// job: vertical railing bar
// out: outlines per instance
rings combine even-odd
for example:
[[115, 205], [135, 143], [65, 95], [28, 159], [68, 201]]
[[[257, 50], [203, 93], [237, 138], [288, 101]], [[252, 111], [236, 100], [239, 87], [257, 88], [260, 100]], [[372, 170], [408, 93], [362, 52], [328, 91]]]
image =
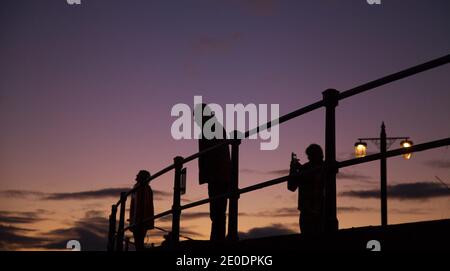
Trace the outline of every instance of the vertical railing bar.
[[381, 204], [380, 208], [381, 212], [381, 224], [383, 227], [387, 226], [387, 170], [387, 159], [385, 155], [387, 150], [387, 138], [386, 134], [385, 125], [383, 121], [380, 134], [380, 152], [382, 156], [380, 160], [380, 196]]
[[111, 213], [109, 219], [109, 225], [108, 240], [107, 249], [108, 251], [112, 251], [114, 250], [114, 246], [116, 233], [116, 219], [117, 207], [116, 205], [112, 205], [111, 208]]
[[172, 240], [172, 245], [176, 245], [179, 243], [180, 227], [181, 205], [181, 173], [183, 165], [183, 157], [178, 156], [174, 158], [175, 169], [174, 180], [173, 206], [172, 204], [172, 232], [171, 236]]
[[119, 224], [117, 233], [116, 248], [117, 251], [123, 251], [124, 232], [125, 214], [126, 201], [127, 197], [127, 193], [125, 192], [121, 192], [120, 208], [119, 219]]
[[231, 176], [231, 183], [229, 201], [229, 210], [228, 233], [227, 238], [231, 241], [238, 241], [238, 212], [239, 190], [239, 145], [241, 144], [241, 140], [237, 138], [237, 131], [235, 131], [235, 138], [230, 146], [232, 147], [231, 154], [232, 169]]
[[323, 229], [327, 232], [333, 232], [338, 230], [338, 226], [336, 200], [336, 176], [338, 169], [336, 165], [336, 127], [335, 109], [338, 104], [339, 96], [339, 91], [333, 89], [329, 89], [323, 92], [323, 98], [326, 109], [325, 124], [325, 195], [324, 214]]

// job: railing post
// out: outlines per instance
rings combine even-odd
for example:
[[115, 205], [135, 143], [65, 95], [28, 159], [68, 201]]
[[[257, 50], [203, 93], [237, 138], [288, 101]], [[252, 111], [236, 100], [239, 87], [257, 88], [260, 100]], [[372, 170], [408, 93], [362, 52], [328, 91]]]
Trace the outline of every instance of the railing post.
[[387, 159], [385, 155], [387, 150], [387, 140], [384, 121], [381, 126], [380, 139], [380, 152], [382, 156], [380, 160], [380, 177], [381, 185], [380, 189], [381, 207], [381, 224], [383, 227], [387, 226], [387, 170]]
[[338, 104], [339, 96], [339, 91], [332, 89], [328, 89], [323, 92], [323, 99], [326, 109], [325, 143], [325, 221], [324, 230], [327, 232], [333, 232], [338, 230], [338, 225], [336, 201], [336, 176], [338, 168], [336, 166], [336, 146], [335, 109]]
[[175, 169], [174, 180], [173, 206], [172, 204], [172, 244], [175, 245], [179, 243], [180, 227], [181, 205], [181, 173], [183, 165], [183, 157], [178, 156], [174, 158]]
[[116, 246], [116, 250], [119, 251], [123, 251], [124, 231], [125, 216], [126, 198], [126, 192], [121, 192], [120, 197], [120, 207], [119, 220], [119, 224], [117, 233]]
[[228, 232], [227, 239], [230, 241], [238, 241], [238, 211], [239, 189], [239, 146], [241, 143], [241, 139], [238, 139], [238, 134], [235, 130], [234, 139], [231, 144], [232, 148], [231, 149], [231, 161], [232, 165], [231, 172], [231, 179], [229, 203], [229, 211]]
[[117, 207], [116, 205], [112, 205], [111, 209], [111, 213], [109, 219], [109, 227], [108, 238], [107, 251], [113, 251], [114, 249], [114, 243], [116, 231], [116, 219]]

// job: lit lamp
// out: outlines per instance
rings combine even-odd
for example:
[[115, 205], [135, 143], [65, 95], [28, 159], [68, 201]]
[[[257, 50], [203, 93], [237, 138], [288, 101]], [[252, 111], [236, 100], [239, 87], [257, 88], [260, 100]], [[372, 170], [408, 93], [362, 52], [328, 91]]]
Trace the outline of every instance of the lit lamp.
[[[401, 141], [400, 146], [403, 148], [408, 148], [412, 146], [413, 144], [413, 142], [408, 139], [406, 139]], [[406, 160], [409, 160], [411, 158], [412, 154], [413, 153], [406, 153], [402, 155]]]
[[[388, 211], [387, 206], [387, 158], [386, 153], [390, 146], [397, 140], [401, 140], [400, 146], [403, 148], [412, 148], [413, 142], [409, 140], [409, 137], [386, 137], [386, 131], [384, 121], [381, 126], [380, 137], [368, 138], [360, 138], [356, 139], [360, 142], [355, 143], [355, 156], [360, 159], [366, 155], [367, 144], [364, 142], [368, 141], [373, 142], [380, 150], [379, 156], [381, 154], [380, 163], [380, 189], [381, 211], [381, 225], [384, 226], [388, 225], [387, 215]], [[401, 155], [407, 160], [411, 158], [412, 153], [406, 153]]]
[[357, 158], [361, 158], [366, 156], [367, 143], [361, 141], [356, 143], [355, 144], [355, 157]]

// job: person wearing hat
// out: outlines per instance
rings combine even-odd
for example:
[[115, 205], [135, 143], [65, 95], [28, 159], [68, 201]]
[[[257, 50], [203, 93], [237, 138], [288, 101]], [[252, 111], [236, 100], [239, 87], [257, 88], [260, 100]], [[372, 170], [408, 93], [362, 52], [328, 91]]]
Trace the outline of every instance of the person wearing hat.
[[149, 172], [145, 170], [140, 170], [136, 177], [136, 183], [133, 187], [138, 189], [131, 194], [130, 215], [130, 222], [132, 226], [131, 229], [133, 233], [134, 241], [136, 250], [140, 250], [144, 249], [144, 241], [147, 231], [154, 228], [154, 216], [153, 193], [148, 181], [151, 176]]

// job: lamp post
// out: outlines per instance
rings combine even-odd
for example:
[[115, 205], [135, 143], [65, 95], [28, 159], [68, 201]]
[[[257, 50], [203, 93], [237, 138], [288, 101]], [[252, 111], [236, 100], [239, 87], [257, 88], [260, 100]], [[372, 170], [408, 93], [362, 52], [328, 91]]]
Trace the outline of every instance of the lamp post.
[[[407, 148], [412, 146], [413, 142], [409, 140], [409, 137], [386, 137], [386, 131], [384, 122], [382, 122], [380, 136], [379, 138], [358, 138], [358, 142], [355, 143], [355, 157], [360, 158], [366, 156], [367, 144], [365, 141], [370, 141], [379, 147], [382, 157], [380, 160], [380, 184], [381, 212], [381, 226], [387, 226], [388, 223], [387, 218], [387, 160], [384, 155], [389, 148], [394, 142], [398, 140], [402, 140], [400, 144], [402, 148]], [[407, 160], [411, 158], [412, 154], [410, 153], [402, 155]]]

